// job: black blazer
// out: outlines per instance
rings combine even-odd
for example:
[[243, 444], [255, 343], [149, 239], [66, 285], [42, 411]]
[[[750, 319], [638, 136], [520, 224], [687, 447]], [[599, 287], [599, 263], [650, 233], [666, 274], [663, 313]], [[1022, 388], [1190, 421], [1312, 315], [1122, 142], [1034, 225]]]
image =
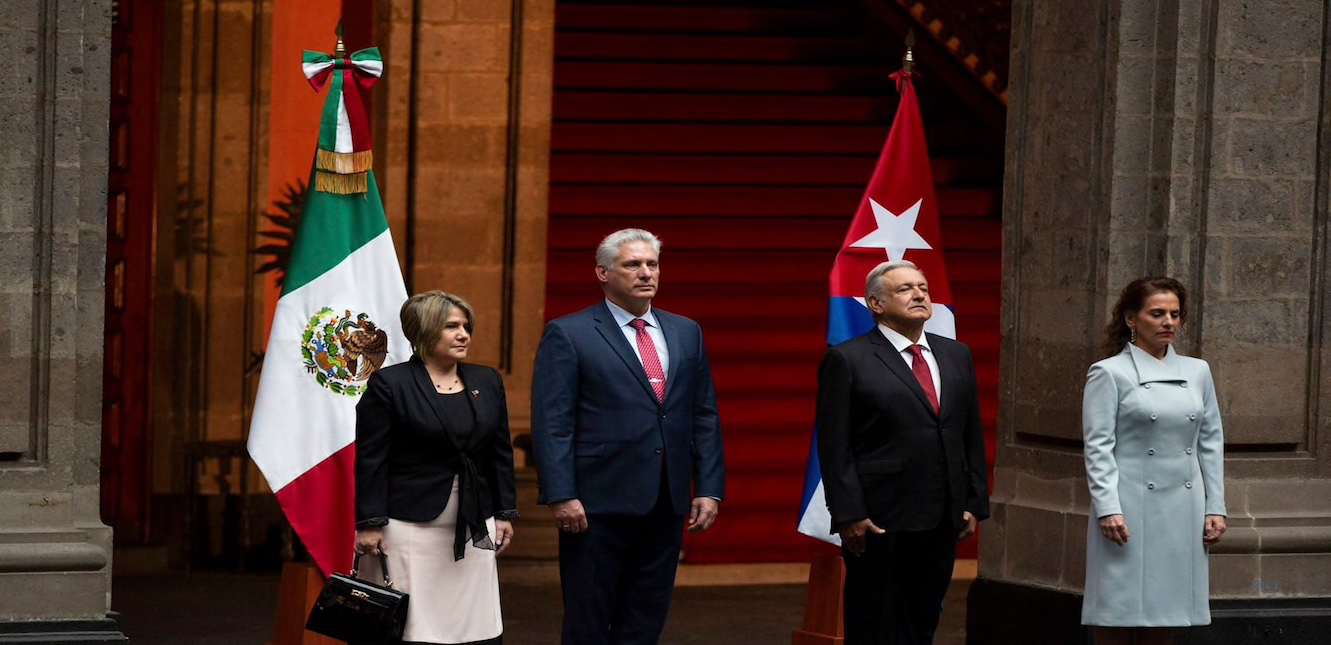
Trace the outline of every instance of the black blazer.
[[833, 531], [840, 522], [870, 518], [878, 527], [889, 531], [933, 529], [945, 517], [959, 530], [964, 510], [984, 520], [989, 514], [984, 445], [975, 373], [970, 350], [962, 343], [932, 334], [926, 334], [938, 365], [942, 399], [936, 415], [907, 362], [876, 327], [869, 332], [828, 349], [820, 366], [817, 411], [818, 452]]
[[434, 386], [422, 361], [414, 355], [409, 361], [381, 369], [372, 376], [357, 406], [355, 478], [356, 488], [356, 519], [358, 528], [380, 524], [387, 518], [418, 522], [431, 521], [443, 511], [450, 496], [452, 478], [464, 470], [464, 456], [474, 465], [481, 520], [516, 507], [513, 457], [505, 394], [500, 374], [488, 367], [459, 363], [458, 375], [475, 415], [475, 428], [465, 436], [449, 426]]

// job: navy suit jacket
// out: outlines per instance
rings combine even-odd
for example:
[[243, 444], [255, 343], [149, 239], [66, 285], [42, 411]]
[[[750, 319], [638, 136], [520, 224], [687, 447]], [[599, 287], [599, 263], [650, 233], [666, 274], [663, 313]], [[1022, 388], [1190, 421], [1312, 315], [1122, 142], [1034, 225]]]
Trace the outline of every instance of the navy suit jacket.
[[818, 452], [833, 531], [843, 522], [869, 518], [880, 528], [890, 531], [933, 529], [943, 519], [959, 530], [964, 510], [982, 520], [989, 516], [984, 443], [975, 372], [969, 348], [961, 342], [928, 333], [926, 337], [939, 367], [941, 390], [940, 412], [935, 413], [909, 364], [877, 327], [827, 350], [820, 369], [817, 408]]
[[640, 362], [604, 301], [584, 310], [552, 321], [547, 326], [536, 354], [532, 398], [533, 455], [538, 469], [540, 504], [578, 498], [588, 514], [644, 515], [651, 511], [661, 489], [664, 471], [674, 512], [681, 517], [689, 512], [692, 496], [724, 497], [724, 462], [722, 440], [710, 368], [699, 325], [692, 320], [652, 308], [668, 347], [669, 361], [664, 402], [658, 402]]

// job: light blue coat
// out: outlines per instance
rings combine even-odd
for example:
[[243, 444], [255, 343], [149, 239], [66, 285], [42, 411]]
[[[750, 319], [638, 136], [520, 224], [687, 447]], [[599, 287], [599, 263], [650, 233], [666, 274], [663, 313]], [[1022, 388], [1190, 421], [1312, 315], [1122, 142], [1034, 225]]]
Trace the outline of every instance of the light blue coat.
[[[1177, 355], [1171, 345], [1163, 361], [1130, 344], [1121, 353], [1093, 364], [1088, 372], [1083, 401], [1084, 455], [1092, 504], [1087, 532], [1087, 568], [1082, 623], [1103, 626], [1186, 626], [1210, 624], [1207, 552], [1202, 543], [1204, 515], [1225, 515], [1222, 429], [1210, 368], [1204, 360]], [[1122, 513], [1130, 535], [1127, 545], [1118, 546], [1100, 534], [1099, 517]]]

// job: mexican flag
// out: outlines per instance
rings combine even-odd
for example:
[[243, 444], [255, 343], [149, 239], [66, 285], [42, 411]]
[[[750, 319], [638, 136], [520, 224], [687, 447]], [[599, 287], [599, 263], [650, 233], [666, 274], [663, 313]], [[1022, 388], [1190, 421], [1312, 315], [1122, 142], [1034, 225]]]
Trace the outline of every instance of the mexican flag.
[[[399, 310], [407, 296], [388, 224], [372, 170], [353, 169], [364, 192], [320, 191], [319, 176], [328, 172], [317, 161], [327, 156], [321, 142], [280, 297], [276, 307], [252, 418], [247, 449], [267, 480], [289, 521], [324, 574], [348, 570], [353, 556], [355, 406], [371, 374], [384, 366], [408, 359], [411, 348], [399, 329]], [[339, 57], [329, 66], [335, 78], [352, 69], [353, 61]], [[328, 100], [344, 104], [340, 77]]]

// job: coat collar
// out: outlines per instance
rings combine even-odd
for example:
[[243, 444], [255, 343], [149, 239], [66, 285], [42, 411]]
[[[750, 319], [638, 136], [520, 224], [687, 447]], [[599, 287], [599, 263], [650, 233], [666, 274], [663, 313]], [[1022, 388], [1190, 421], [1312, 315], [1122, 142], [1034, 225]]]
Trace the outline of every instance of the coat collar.
[[[418, 356], [414, 355], [409, 360], [413, 365], [414, 379], [418, 388], [425, 396], [429, 406], [436, 416], [442, 429], [451, 442], [460, 450], [465, 450], [476, 438], [477, 433], [460, 434], [460, 429], [453, 427], [449, 422], [448, 415], [443, 407], [443, 403], [431, 379], [424, 363]], [[472, 409], [473, 415], [479, 425], [479, 419], [476, 399], [480, 394], [469, 377], [472, 373], [471, 366], [464, 363], [458, 363], [458, 376], [464, 391], [463, 395]]]
[[1133, 344], [1129, 343], [1123, 353], [1127, 354], [1134, 364], [1138, 375], [1139, 384], [1154, 382], [1174, 382], [1187, 380], [1181, 373], [1179, 369], [1179, 361], [1172, 344], [1168, 346], [1164, 359], [1157, 359]]
[[[641, 362], [625, 337], [623, 331], [604, 300], [593, 311], [597, 331], [625, 365], [646, 393], [655, 401], [656, 395], [648, 380]], [[662, 317], [655, 310], [657, 322], [660, 326], [668, 344], [675, 342], [672, 327], [665, 324]], [[672, 360], [670, 370], [667, 376], [667, 397], [670, 391], [670, 383], [674, 375], [678, 361]]]
[[[916, 397], [929, 413], [937, 415], [934, 411], [933, 407], [912, 371], [902, 355], [877, 327], [868, 332], [867, 336], [870, 342], [874, 347], [874, 354]], [[935, 360], [939, 361], [940, 381], [945, 373], [944, 366], [940, 356], [935, 351]], [[940, 402], [940, 412], [947, 409]]]

